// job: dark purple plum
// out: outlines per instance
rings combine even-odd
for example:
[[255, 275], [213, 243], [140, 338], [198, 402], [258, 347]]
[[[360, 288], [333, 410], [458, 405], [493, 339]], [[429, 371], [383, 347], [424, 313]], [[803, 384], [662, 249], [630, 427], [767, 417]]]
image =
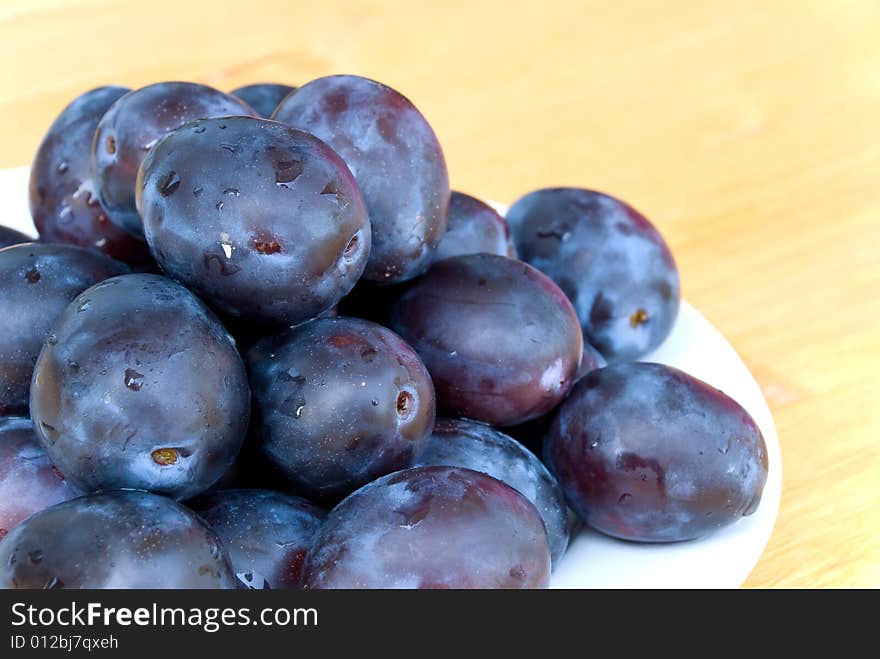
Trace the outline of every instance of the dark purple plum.
[[30, 419], [15, 417], [0, 418], [0, 541], [7, 535], [8, 531], [32, 514], [66, 500], [80, 496], [81, 492], [67, 481], [64, 477], [50, 462], [34, 433]]
[[491, 253], [516, 258], [516, 251], [505, 220], [500, 214], [487, 204], [473, 197], [456, 191], [452, 191], [447, 216], [447, 228], [438, 245], [434, 257], [435, 261], [454, 256], [477, 253]]
[[601, 193], [575, 188], [540, 189], [518, 200], [506, 215], [520, 257], [552, 278], [573, 302], [586, 340], [597, 348], [610, 363], [637, 359], [658, 346], [670, 333], [678, 312], [680, 300], [679, 274], [671, 252], [655, 227], [640, 213], [622, 201]]
[[547, 531], [552, 560], [555, 564], [564, 554], [569, 542], [568, 512], [563, 494], [556, 480], [536, 456], [514, 439], [484, 424], [466, 420], [438, 418], [431, 437], [419, 458], [414, 461], [413, 466], [450, 466], [463, 467], [485, 473], [516, 489], [534, 505], [542, 517]]
[[241, 584], [250, 589], [292, 589], [301, 587], [301, 572], [311, 541], [326, 516], [326, 512], [303, 499], [274, 491], [254, 489], [233, 489], [203, 495], [187, 503], [218, 535], [229, 553], [233, 569]]
[[240, 99], [204, 85], [187, 82], [162, 82], [141, 88], [126, 94], [113, 104], [100, 120], [95, 131], [91, 159], [92, 177], [102, 206], [106, 210], [110, 220], [136, 237], [143, 237], [143, 231], [135, 200], [135, 184], [139, 166], [156, 142], [166, 134], [188, 122], [196, 119], [234, 115], [253, 115], [255, 111]]
[[342, 317], [316, 320], [259, 341], [246, 355], [254, 401], [253, 440], [266, 460], [288, 480], [295, 490], [314, 500], [338, 500], [359, 487], [383, 475], [408, 466], [429, 438], [435, 418], [435, 398], [430, 376], [416, 353], [398, 336], [386, 328], [364, 320]]
[[543, 521], [534, 506], [515, 489], [485, 474], [458, 467], [436, 466], [409, 469], [390, 474], [356, 491], [337, 506], [317, 534], [304, 566], [304, 586], [311, 589], [354, 588], [414, 589], [486, 588], [543, 588], [548, 586], [550, 571], [550, 552]]
[[0, 225], [0, 249], [10, 246], [25, 243], [33, 242], [34, 238], [28, 236], [12, 228]]
[[373, 247], [364, 275], [367, 280], [383, 283], [394, 283], [408, 280], [425, 271], [433, 258], [434, 251], [446, 229], [446, 216], [450, 193], [445, 160], [436, 136], [424, 117], [407, 98], [389, 87], [365, 78], [349, 75], [337, 75], [317, 79], [305, 85], [283, 100], [272, 117], [313, 134], [326, 142], [345, 160], [356, 179], [365, 200], [373, 230]]
[[129, 271], [125, 265], [92, 251], [69, 245], [26, 243], [0, 249], [0, 307], [6, 311], [0, 315], [0, 415], [27, 415], [29, 391], [34, 365], [43, 343], [52, 326], [68, 305], [80, 292], [105, 279]]
[[231, 94], [243, 100], [262, 117], [270, 118], [280, 102], [297, 88], [288, 85], [273, 83], [258, 83], [240, 87], [232, 91]]
[[53, 328], [38, 358], [31, 389], [31, 413], [37, 434], [51, 461], [76, 485], [87, 491], [128, 488], [149, 490], [181, 499], [199, 494], [221, 477], [234, 461], [245, 437], [249, 414], [249, 390], [244, 365], [228, 332], [200, 300], [179, 284], [158, 275], [134, 274], [111, 278], [83, 292], [67, 308]]
[[757, 510], [767, 475], [768, 464], [765, 443], [753, 418], [735, 401], [713, 387], [681, 371], [661, 364], [635, 362], [612, 365], [592, 372], [580, 381], [558, 412], [545, 441], [545, 460], [558, 479], [572, 508], [594, 529], [617, 538], [646, 542], [670, 542], [698, 538]]
[[350, 291], [362, 273], [370, 251], [371, 235], [366, 209], [354, 179], [343, 161], [318, 138], [280, 123], [251, 117], [232, 117], [194, 121], [161, 139], [144, 162], [138, 180], [138, 201], [148, 242], [158, 263], [165, 271], [188, 286], [222, 313], [261, 325], [282, 326], [300, 322], [324, 312]]
[[583, 341], [575, 313], [566, 297], [550, 279], [529, 265], [503, 256], [488, 254], [473, 254], [450, 258], [435, 263], [427, 274], [408, 287], [391, 307], [390, 324], [421, 356], [431, 374], [437, 393], [438, 406], [447, 416], [464, 417], [502, 426], [514, 425], [545, 414], [558, 404], [569, 391], [582, 357]]
[[91, 174], [91, 157], [93, 137], [100, 119], [115, 101], [131, 90], [123, 87], [110, 86], [93, 89], [79, 96], [65, 108], [49, 128], [38, 149], [31, 168], [29, 188], [30, 210], [42, 241], [71, 244], [96, 250], [134, 266], [149, 264], [152, 260], [145, 241], [130, 234], [108, 220], [107, 214], [99, 202]]
[[0, 544], [0, 588], [31, 589], [234, 589], [236, 582], [226, 551], [217, 535], [194, 513], [171, 499], [140, 491], [112, 491], [80, 497], [55, 505], [33, 515], [11, 530]]

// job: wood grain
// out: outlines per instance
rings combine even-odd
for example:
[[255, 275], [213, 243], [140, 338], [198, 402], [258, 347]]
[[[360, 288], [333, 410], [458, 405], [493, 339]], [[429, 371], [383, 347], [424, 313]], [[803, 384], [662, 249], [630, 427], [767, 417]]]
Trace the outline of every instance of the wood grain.
[[0, 4], [0, 167], [26, 165], [49, 122], [70, 99], [89, 87], [110, 82], [136, 86], [163, 79], [193, 79], [227, 89], [261, 79], [298, 83], [327, 73], [350, 72], [378, 78], [403, 91], [426, 113], [444, 144], [454, 188], [508, 202], [530, 189], [551, 184], [575, 184], [605, 190], [631, 201], [658, 224], [678, 257], [686, 295], [736, 346], [761, 383], [777, 420], [784, 456], [784, 494], [778, 526], [748, 585], [758, 587], [880, 587], [880, 120], [880, 4], [873, 0], [845, 2], [668, 0], [663, 2], [527, 2], [363, 0], [348, 2], [117, 2], [46, 0], [6, 0]]

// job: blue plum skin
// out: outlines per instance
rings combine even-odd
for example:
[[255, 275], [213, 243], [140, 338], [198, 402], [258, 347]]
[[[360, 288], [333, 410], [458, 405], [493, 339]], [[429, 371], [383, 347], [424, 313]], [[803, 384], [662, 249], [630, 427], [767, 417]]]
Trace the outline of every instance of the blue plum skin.
[[34, 239], [12, 228], [4, 226], [0, 226], [0, 249], [10, 246], [24, 243], [33, 242]]
[[577, 188], [549, 188], [533, 192], [519, 199], [510, 209], [506, 217], [520, 257], [552, 278], [572, 301], [582, 327], [585, 341], [595, 346], [610, 363], [638, 359], [659, 345], [672, 329], [680, 305], [680, 284], [678, 271], [671, 253], [658, 231], [643, 215], [625, 203], [605, 194]]
[[169, 134], [156, 145], [142, 165], [137, 184], [137, 198], [148, 243], [162, 269], [195, 291], [218, 311], [251, 324], [279, 327], [301, 322], [328, 310], [353, 287], [364, 270], [371, 247], [371, 230], [364, 203], [356, 183], [345, 163], [325, 144], [313, 136], [277, 122], [249, 117], [229, 117], [195, 121]]
[[406, 467], [427, 441], [435, 419], [435, 398], [430, 376], [416, 353], [403, 340], [388, 329], [364, 320], [340, 317], [315, 320], [259, 341], [245, 354], [254, 398], [254, 416], [249, 444], [298, 492], [317, 501], [336, 501], [365, 484], [385, 474]]
[[536, 456], [514, 439], [484, 424], [467, 420], [442, 418], [437, 420], [431, 437], [412, 466], [439, 466], [444, 465], [462, 467], [485, 473], [503, 482], [517, 490], [533, 504], [541, 515], [547, 531], [553, 564], [561, 559], [568, 545], [569, 537], [568, 512], [563, 494], [556, 480]]
[[436, 466], [406, 469], [381, 478], [356, 491], [333, 509], [315, 538], [304, 568], [304, 585], [308, 589], [367, 588], [400, 589], [494, 588], [544, 588], [548, 586], [550, 571], [550, 552], [543, 521], [534, 506], [516, 490], [486, 474], [458, 467]]
[[39, 146], [31, 167], [29, 187], [30, 210], [41, 241], [71, 244], [96, 250], [132, 266], [143, 267], [153, 262], [145, 241], [132, 235], [109, 221], [107, 213], [101, 205], [91, 174], [91, 157], [93, 137], [100, 119], [113, 104], [130, 90], [124, 87], [108, 86], [86, 91], [65, 107], [50, 127]]
[[101, 205], [106, 210], [110, 220], [137, 238], [143, 238], [143, 229], [136, 205], [135, 183], [140, 165], [156, 142], [169, 132], [190, 121], [203, 118], [236, 115], [253, 115], [254, 111], [244, 101], [210, 87], [195, 83], [174, 81], [157, 83], [127, 93], [114, 103], [101, 118], [95, 130], [91, 159], [92, 176]]
[[171, 499], [144, 492], [128, 490], [91, 494], [61, 503], [34, 514], [12, 530], [0, 544], [0, 588], [27, 589], [234, 589], [236, 582], [226, 551], [217, 535], [194, 513]]
[[33, 430], [33, 424], [29, 419], [18, 417], [0, 417], [0, 541], [7, 535], [8, 531], [32, 514], [61, 502], [81, 495], [80, 491], [67, 481], [59, 471], [50, 463]]
[[575, 313], [566, 297], [550, 279], [525, 263], [494, 254], [471, 254], [446, 259], [435, 263], [426, 275], [409, 285], [391, 305], [389, 326], [401, 335], [421, 356], [431, 374], [436, 389], [439, 409], [447, 416], [469, 418], [500, 426], [515, 425], [543, 415], [555, 407], [569, 391], [582, 356], [583, 341]]
[[0, 249], [0, 300], [7, 313], [0, 314], [0, 415], [27, 415], [30, 384], [35, 362], [51, 327], [72, 300], [85, 289], [107, 278], [129, 272], [125, 265], [95, 252], [69, 245], [34, 243], [24, 243]]
[[237, 88], [230, 93], [244, 101], [261, 117], [270, 118], [275, 110], [282, 100], [297, 88], [291, 86], [275, 83], [257, 83]]
[[182, 499], [199, 494], [220, 478], [235, 460], [245, 436], [249, 415], [249, 390], [244, 365], [228, 332], [202, 302], [179, 284], [158, 275], [134, 274], [111, 278], [83, 292], [67, 308], [54, 327], [38, 358], [31, 389], [31, 414], [40, 440], [51, 460], [67, 478], [85, 491], [126, 488], [143, 489]]
[[328, 143], [348, 164], [364, 197], [373, 231], [373, 247], [364, 275], [365, 279], [380, 283], [399, 283], [423, 273], [430, 264], [436, 247], [446, 229], [446, 216], [450, 193], [447, 170], [442, 150], [436, 136], [424, 117], [409, 100], [391, 88], [369, 79], [350, 75], [337, 75], [314, 79], [283, 100], [274, 113], [273, 118], [311, 133]]
[[453, 256], [476, 253], [492, 253], [516, 259], [516, 250], [506, 222], [502, 216], [485, 202], [463, 193], [452, 191], [447, 216], [447, 228], [438, 245], [434, 257], [435, 262]]
[[683, 372], [661, 364], [634, 362], [613, 365], [594, 371], [580, 380], [557, 414], [545, 440], [545, 460], [562, 487], [570, 505], [590, 527], [614, 537], [640, 542], [671, 542], [698, 538], [756, 511], [767, 477], [767, 451], [757, 424], [740, 405], [720, 391]]
[[243, 586], [250, 589], [297, 589], [301, 587], [301, 570], [312, 540], [326, 516], [326, 512], [301, 498], [269, 490], [253, 489], [230, 489], [203, 495], [187, 502], [187, 506], [196, 512], [218, 535], [229, 553], [232, 566], [236, 576]]

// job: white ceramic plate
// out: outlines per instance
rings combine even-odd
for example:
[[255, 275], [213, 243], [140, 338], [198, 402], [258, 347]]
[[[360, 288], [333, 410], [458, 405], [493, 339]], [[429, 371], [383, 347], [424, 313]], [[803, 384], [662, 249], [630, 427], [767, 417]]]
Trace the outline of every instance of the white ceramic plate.
[[[747, 409], [760, 427], [767, 445], [769, 464], [769, 474], [760, 506], [754, 514], [703, 539], [681, 543], [649, 545], [619, 541], [588, 530], [581, 531], [573, 540], [566, 555], [555, 569], [551, 583], [553, 588], [730, 588], [740, 586], [756, 564], [772, 532], [780, 502], [782, 477], [779, 441], [770, 411], [757, 383], [735, 351], [717, 330], [693, 307], [683, 301], [678, 319], [670, 336], [660, 347], [644, 359], [675, 366], [724, 391]], [[27, 205], [27, 168], [0, 170], [0, 197], [4, 203], [0, 218], [0, 223], [36, 236]]]

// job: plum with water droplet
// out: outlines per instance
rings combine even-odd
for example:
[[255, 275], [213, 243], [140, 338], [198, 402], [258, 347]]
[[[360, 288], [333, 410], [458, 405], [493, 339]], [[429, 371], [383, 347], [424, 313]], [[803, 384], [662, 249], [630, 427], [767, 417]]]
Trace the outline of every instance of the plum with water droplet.
[[252, 589], [293, 589], [301, 587], [301, 570], [313, 537], [327, 515], [324, 511], [304, 499], [279, 492], [257, 489], [230, 489], [203, 495], [186, 503], [218, 534], [229, 553], [234, 573], [243, 586]]
[[31, 168], [29, 184], [30, 211], [42, 241], [72, 244], [96, 250], [134, 266], [142, 266], [151, 263], [152, 259], [145, 241], [132, 235], [109, 221], [107, 213], [101, 205], [91, 174], [91, 157], [93, 137], [99, 121], [114, 102], [131, 90], [123, 87], [109, 86], [93, 89], [79, 96], [66, 106], [50, 127], [39, 146]]
[[412, 466], [439, 466], [443, 465], [462, 467], [485, 473], [515, 488], [533, 504], [541, 515], [547, 531], [553, 563], [561, 559], [568, 545], [569, 537], [568, 513], [563, 494], [556, 480], [536, 456], [514, 439], [484, 424], [467, 420], [441, 418], [436, 421], [431, 438]]
[[34, 243], [26, 243], [0, 249], [0, 306], [4, 311], [0, 316], [0, 415], [28, 415], [28, 394], [35, 363], [42, 345], [52, 326], [70, 302], [83, 290], [105, 279], [129, 271], [125, 265], [93, 251], [69, 245]]
[[232, 91], [231, 94], [243, 100], [262, 117], [270, 118], [280, 102], [297, 88], [288, 85], [275, 83], [258, 83], [240, 87]]
[[156, 145], [142, 166], [138, 181], [138, 199], [148, 243], [162, 269], [201, 295], [210, 304], [228, 316], [254, 324], [278, 327], [304, 321], [327, 310], [352, 288], [363, 271], [370, 251], [371, 234], [365, 206], [354, 179], [343, 161], [329, 147], [314, 136], [274, 121], [245, 117], [232, 117], [195, 121], [173, 132]]
[[446, 415], [474, 419], [501, 426], [514, 425], [545, 414], [562, 400], [571, 387], [582, 356], [583, 341], [575, 313], [566, 297], [550, 279], [525, 263], [495, 254], [470, 254], [446, 259], [435, 263], [426, 275], [409, 285], [391, 306], [389, 326], [401, 335], [422, 357], [434, 381], [439, 407]]
[[430, 376], [416, 353], [398, 336], [382, 326], [363, 320], [343, 317], [315, 320], [259, 341], [246, 355], [254, 401], [253, 442], [270, 465], [287, 479], [295, 490], [314, 500], [337, 500], [377, 477], [408, 466], [429, 438], [435, 417], [435, 398]]
[[391, 88], [369, 79], [351, 75], [333, 75], [311, 81], [283, 100], [272, 117], [313, 134], [329, 144], [345, 161], [351, 170], [364, 197], [373, 231], [373, 245], [364, 275], [367, 280], [383, 283], [396, 283], [413, 278], [426, 270], [446, 229], [446, 215], [450, 192], [445, 160], [438, 140], [425, 118], [408, 99]]
[[454, 256], [477, 253], [491, 253], [516, 258], [516, 252], [506, 222], [502, 216], [485, 202], [463, 193], [452, 191], [447, 216], [447, 228], [438, 245], [434, 257], [435, 261]]
[[545, 462], [556, 475], [572, 508], [594, 529], [621, 539], [646, 542], [670, 542], [697, 538], [755, 512], [759, 505], [768, 470], [767, 453], [761, 432], [746, 410], [719, 390], [675, 368], [655, 363], [636, 362], [616, 364], [592, 372], [580, 380], [557, 414], [545, 440]]
[[141, 491], [111, 491], [79, 497], [53, 506], [33, 515], [11, 530], [0, 544], [0, 588], [25, 589], [234, 589], [237, 584], [227, 553], [216, 533], [194, 513], [171, 499]]
[[218, 480], [234, 461], [242, 445], [249, 419], [249, 390], [244, 365], [229, 334], [203, 302], [178, 283], [158, 275], [134, 274], [111, 278], [83, 292], [65, 309], [39, 355], [31, 389], [31, 413], [37, 434], [51, 461], [74, 483], [85, 491], [124, 488], [145, 489], [181, 499], [197, 495]]
[[520, 257], [552, 278], [571, 300], [578, 315], [585, 340], [597, 348], [609, 362], [638, 359], [659, 345], [670, 333], [678, 312], [680, 301], [679, 274], [671, 252], [655, 227], [640, 213], [624, 202], [604, 194], [577, 188], [549, 188], [533, 192], [519, 199], [509, 210], [507, 218]]
[[356, 491], [335, 508], [317, 534], [306, 561], [303, 580], [307, 589], [366, 588], [404, 589], [493, 588], [544, 588], [548, 586], [551, 560], [546, 530], [538, 511], [524, 496], [508, 485], [486, 474], [458, 467], [436, 466], [407, 469], [385, 476]]
[[253, 115], [255, 111], [240, 99], [202, 84], [172, 81], [153, 84], [125, 94], [102, 116], [95, 130], [91, 160], [91, 170], [99, 198], [111, 221], [136, 237], [143, 237], [143, 228], [136, 206], [135, 185], [139, 167], [155, 143], [166, 134], [190, 121], [203, 118], [236, 115]]
[[62, 474], [50, 462], [33, 431], [33, 424], [29, 419], [17, 417], [2, 417], [0, 421], [0, 541], [17, 524], [34, 513], [66, 500], [80, 496], [81, 492], [66, 480]]

